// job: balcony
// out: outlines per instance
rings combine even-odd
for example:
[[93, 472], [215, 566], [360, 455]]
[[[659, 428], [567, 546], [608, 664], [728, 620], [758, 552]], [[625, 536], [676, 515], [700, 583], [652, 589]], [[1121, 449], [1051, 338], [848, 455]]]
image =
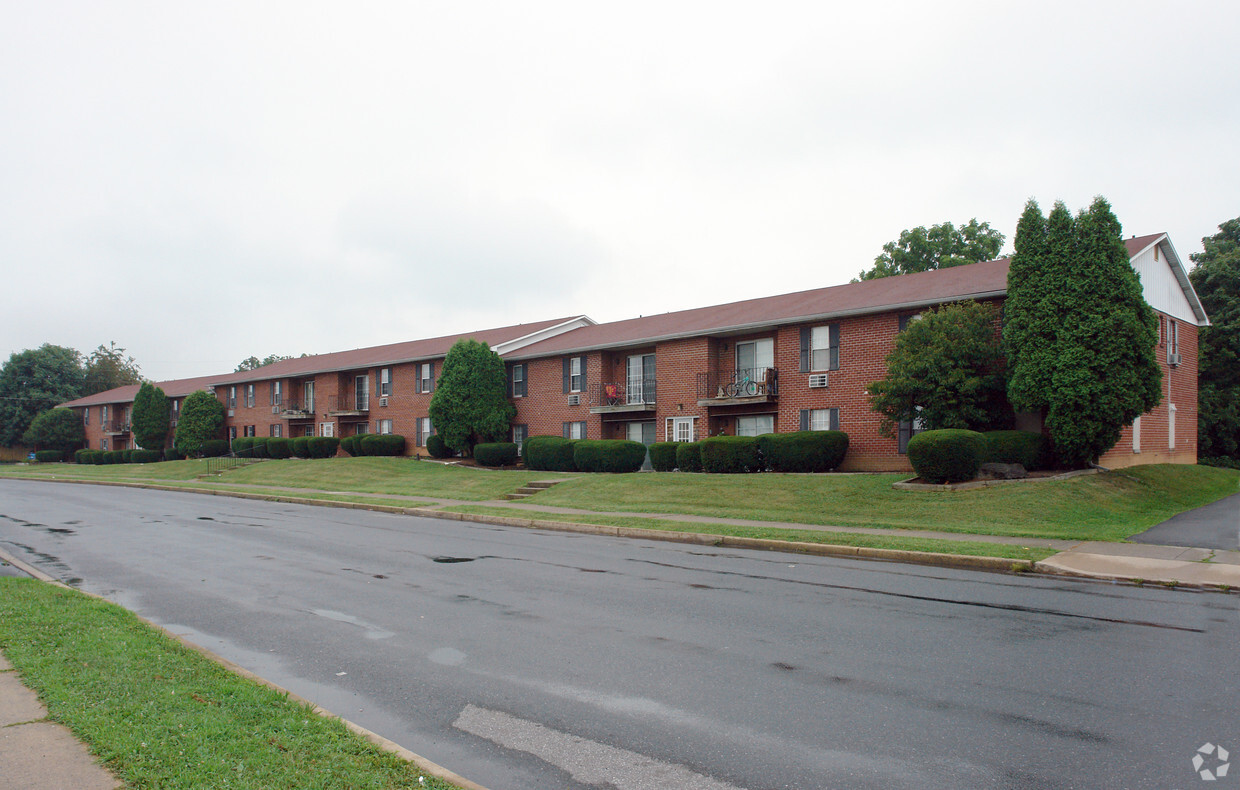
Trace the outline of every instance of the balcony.
[[106, 435], [124, 435], [130, 433], [130, 423], [126, 421], [113, 421], [102, 424], [102, 433]]
[[359, 398], [354, 395], [338, 396], [332, 400], [327, 413], [329, 417], [367, 416], [369, 412], [369, 397]]
[[717, 372], [698, 374], [698, 406], [725, 406], [758, 404], [774, 402], [778, 397], [778, 370], [773, 368], [755, 368], [724, 372]]
[[313, 400], [302, 402], [289, 400], [285, 400], [275, 405], [282, 419], [294, 420], [301, 419], [312, 419], [314, 416], [315, 405]]
[[643, 412], [654, 412], [656, 408], [657, 383], [655, 378], [633, 378], [623, 382], [593, 384], [590, 392], [590, 414], [601, 414]]

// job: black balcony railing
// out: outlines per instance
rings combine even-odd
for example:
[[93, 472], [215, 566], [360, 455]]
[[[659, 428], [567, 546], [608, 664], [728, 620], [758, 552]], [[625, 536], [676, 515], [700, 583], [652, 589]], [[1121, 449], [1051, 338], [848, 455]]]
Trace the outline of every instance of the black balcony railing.
[[301, 415], [312, 416], [314, 412], [314, 404], [313, 400], [305, 402], [290, 400], [284, 400], [281, 404], [277, 404], [285, 416], [293, 417]]
[[778, 370], [774, 368], [752, 368], [733, 371], [703, 373], [698, 375], [698, 398], [703, 399], [727, 399], [764, 397], [768, 399], [778, 397]]
[[106, 422], [103, 427], [104, 432], [115, 434], [128, 433], [130, 430], [130, 423], [127, 421], [118, 421]]
[[656, 403], [657, 385], [656, 377], [646, 378], [631, 378], [622, 382], [606, 382], [595, 384], [590, 388], [590, 405], [608, 407], [652, 404]]
[[369, 412], [369, 397], [359, 398], [354, 394], [347, 394], [349, 395], [337, 396], [333, 401], [332, 412]]

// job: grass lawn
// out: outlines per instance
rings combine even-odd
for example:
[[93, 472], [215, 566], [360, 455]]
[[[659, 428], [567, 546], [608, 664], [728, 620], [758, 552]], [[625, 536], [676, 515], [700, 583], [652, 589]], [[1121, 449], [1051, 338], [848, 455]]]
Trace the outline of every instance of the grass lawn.
[[903, 537], [898, 534], [880, 535], [828, 532], [701, 523], [637, 517], [580, 515], [541, 512], [497, 507], [468, 505], [444, 508], [445, 511], [564, 522], [719, 535], [837, 545], [1007, 558], [1037, 561], [1055, 554], [1055, 550], [978, 541], [962, 541]]
[[77, 592], [26, 579], [0, 578], [0, 646], [25, 683], [36, 691], [54, 719], [71, 728], [127, 787], [176, 788], [224, 787], [245, 788], [302, 787], [329, 788], [451, 788], [455, 786], [422, 774], [417, 768], [348, 731], [340, 721], [322, 718], [277, 692], [235, 675], [146, 625], [124, 609]]

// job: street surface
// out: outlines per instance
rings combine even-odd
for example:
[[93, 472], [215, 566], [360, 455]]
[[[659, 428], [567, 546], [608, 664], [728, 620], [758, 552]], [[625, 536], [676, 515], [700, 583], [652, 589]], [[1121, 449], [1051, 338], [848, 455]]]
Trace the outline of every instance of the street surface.
[[1240, 766], [1216, 782], [1204, 785], [1191, 762], [1201, 746], [1216, 743], [1240, 758], [1240, 597], [1228, 595], [588, 536], [344, 510], [122, 488], [0, 480], [0, 548], [83, 590], [96, 592], [460, 774], [491, 788], [1139, 788], [1240, 787]]

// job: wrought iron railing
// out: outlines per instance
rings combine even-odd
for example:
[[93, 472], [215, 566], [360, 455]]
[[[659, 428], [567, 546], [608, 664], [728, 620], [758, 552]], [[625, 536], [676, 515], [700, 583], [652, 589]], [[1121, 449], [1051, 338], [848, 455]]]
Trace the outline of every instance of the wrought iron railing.
[[314, 404], [313, 400], [305, 402], [290, 400], [284, 400], [282, 404], [277, 404], [281, 409], [282, 413], [287, 415], [292, 414], [304, 414], [308, 416], [312, 416], [314, 412]]
[[590, 393], [590, 404], [597, 406], [616, 406], [652, 404], [656, 403], [657, 381], [655, 377], [635, 378], [620, 382], [605, 382], [592, 385]]
[[723, 399], [757, 397], [761, 396], [771, 398], [778, 397], [778, 370], [774, 368], [751, 368], [732, 371], [702, 373], [698, 375], [698, 398], [703, 399]]
[[103, 428], [104, 432], [111, 433], [128, 433], [130, 430], [130, 423], [126, 421], [115, 420], [104, 424]]
[[360, 411], [364, 412], [369, 411], [369, 397], [361, 399], [357, 398], [355, 394], [340, 395], [333, 399], [333, 406], [331, 410], [337, 412]]
[[234, 454], [231, 454], [223, 456], [211, 457], [207, 458], [207, 474], [219, 474], [225, 470], [247, 465], [264, 459], [249, 457], [240, 457]]

